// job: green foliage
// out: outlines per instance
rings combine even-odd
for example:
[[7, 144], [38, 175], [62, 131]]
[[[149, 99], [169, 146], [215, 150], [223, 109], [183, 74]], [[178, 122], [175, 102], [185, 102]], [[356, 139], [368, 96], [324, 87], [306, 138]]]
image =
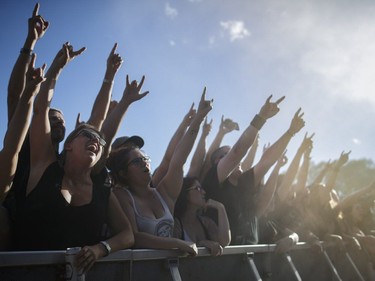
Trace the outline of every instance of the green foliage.
[[[346, 195], [352, 192], [368, 185], [372, 183], [375, 179], [375, 163], [370, 159], [360, 159], [356, 160], [351, 160], [346, 163], [340, 170], [336, 181], [335, 188], [341, 196]], [[308, 182], [312, 182], [323, 168], [326, 164], [326, 162], [321, 162], [317, 164], [311, 163], [310, 166]]]

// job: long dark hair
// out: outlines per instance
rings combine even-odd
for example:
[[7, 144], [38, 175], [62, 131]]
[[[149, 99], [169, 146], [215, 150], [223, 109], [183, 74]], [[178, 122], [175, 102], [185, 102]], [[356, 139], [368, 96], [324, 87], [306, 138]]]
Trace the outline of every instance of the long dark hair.
[[175, 204], [174, 212], [174, 216], [178, 218], [180, 218], [185, 211], [186, 211], [188, 203], [187, 201], [187, 197], [188, 191], [187, 189], [193, 186], [195, 182], [199, 181], [197, 177], [184, 177], [183, 182], [182, 188], [177, 200]]
[[130, 152], [136, 149], [138, 149], [138, 147], [126, 147], [116, 150], [112, 151], [109, 156], [107, 160], [106, 165], [110, 172], [110, 175], [113, 181], [114, 185], [118, 184], [122, 184], [126, 185], [128, 184], [126, 180], [123, 176], [120, 175], [120, 171], [125, 171], [128, 170], [126, 166], [129, 161], [130, 156]]

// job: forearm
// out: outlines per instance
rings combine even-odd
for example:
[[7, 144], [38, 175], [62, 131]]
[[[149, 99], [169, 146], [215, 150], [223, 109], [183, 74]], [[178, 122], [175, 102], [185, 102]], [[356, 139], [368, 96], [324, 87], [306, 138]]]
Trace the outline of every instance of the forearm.
[[231, 239], [231, 235], [229, 223], [226, 211], [224, 206], [217, 208], [218, 214], [218, 238], [217, 242], [223, 247], [228, 246], [230, 243]]
[[299, 168], [299, 164], [302, 156], [303, 154], [303, 150], [299, 148], [295, 156], [291, 162], [283, 178], [283, 180], [279, 188], [278, 189], [278, 193], [279, 197], [282, 201], [286, 199], [288, 195], [291, 191], [291, 187]]
[[295, 189], [296, 192], [299, 193], [303, 191], [306, 187], [308, 174], [310, 159], [309, 155], [306, 155], [306, 153], [301, 167], [299, 170], [297, 179], [297, 183]]
[[271, 173], [266, 183], [261, 189], [257, 202], [256, 211], [257, 216], [259, 217], [263, 216], [266, 212], [272, 201], [277, 188], [277, 185], [278, 177], [281, 166], [278, 165], [277, 164]]
[[100, 130], [107, 115], [112, 95], [113, 84], [115, 75], [113, 72], [107, 70], [104, 76], [103, 80], [102, 85], [93, 105], [90, 117], [87, 122], [95, 127]]
[[202, 169], [205, 157], [206, 151], [206, 139], [207, 135], [205, 135], [203, 131], [202, 133], [198, 143], [194, 154], [192, 158], [189, 170], [187, 174], [190, 177], [199, 177], [200, 173]]
[[[258, 147], [258, 143], [259, 142], [255, 141], [248, 151], [247, 155], [246, 156], [241, 165], [243, 171], [246, 171], [250, 169], [253, 165], [256, 153]], [[257, 136], [258, 138], [258, 135]]]
[[135, 241], [134, 248], [158, 249], [172, 249], [179, 248], [179, 239], [175, 238], [165, 237], [161, 237], [153, 235], [148, 233], [142, 232], [137, 232], [133, 235], [135, 236]]
[[128, 230], [125, 229], [119, 233], [109, 239], [106, 240], [108, 244], [109, 244], [111, 248], [111, 252], [114, 252], [120, 250], [127, 249], [133, 247], [135, 241], [133, 233], [130, 229]]

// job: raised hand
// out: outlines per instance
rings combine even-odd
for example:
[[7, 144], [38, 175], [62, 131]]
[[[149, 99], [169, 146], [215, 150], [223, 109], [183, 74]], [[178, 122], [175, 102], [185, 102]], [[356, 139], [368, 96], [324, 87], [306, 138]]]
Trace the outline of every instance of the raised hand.
[[127, 74], [126, 79], [126, 87], [123, 94], [123, 98], [130, 104], [141, 99], [149, 93], [149, 91], [148, 91], [141, 93], [140, 94], [145, 78], [145, 76], [142, 76], [142, 78], [139, 84], [138, 83], [136, 80], [133, 80], [130, 84], [129, 81], [129, 77]]
[[32, 56], [26, 75], [26, 86], [24, 92], [31, 95], [36, 95], [39, 91], [41, 84], [41, 83], [45, 81], [44, 74], [44, 72], [46, 67], [45, 63], [42, 67], [35, 69], [36, 54], [34, 53]]
[[194, 108], [194, 104], [193, 102], [187, 114], [184, 116], [183, 123], [188, 124], [190, 124], [192, 120], [195, 116], [196, 114], [196, 110]]
[[31, 39], [36, 40], [40, 39], [45, 33], [48, 28], [49, 24], [49, 22], [45, 20], [42, 16], [38, 15], [39, 7], [40, 7], [39, 3], [37, 3], [34, 8], [31, 18], [28, 19], [28, 35]]
[[198, 115], [201, 117], [205, 117], [212, 108], [213, 99], [209, 100], [207, 100], [205, 99], [206, 95], [206, 88], [205, 86], [200, 100], [200, 101], [197, 112], [197, 116]]
[[309, 149], [311, 150], [313, 146], [313, 143], [312, 138], [314, 137], [315, 133], [312, 133], [309, 138], [309, 136], [308, 135], [306, 131], [301, 147], [304, 151], [305, 151]]
[[304, 113], [302, 112], [301, 114], [301, 108], [299, 108], [295, 114], [292, 120], [289, 128], [288, 131], [291, 135], [295, 135], [297, 133], [305, 126], [305, 122], [302, 117], [303, 117]]
[[114, 46], [111, 51], [107, 60], [107, 70], [109, 73], [110, 74], [114, 76], [121, 66], [123, 62], [122, 58], [121, 57], [116, 51], [118, 44], [116, 43], [115, 42]]
[[225, 133], [228, 133], [233, 131], [234, 130], [239, 130], [239, 126], [238, 123], [234, 122], [233, 120], [228, 118], [224, 119], [224, 115], [222, 115], [220, 127], [219, 129]]
[[65, 65], [71, 61], [76, 57], [83, 53], [86, 49], [86, 47], [83, 47], [77, 51], [73, 51], [73, 47], [69, 42], [65, 42], [67, 43], [63, 44], [62, 48], [57, 54], [53, 62], [53, 64], [59, 67], [59, 68], [63, 68]]
[[342, 152], [339, 159], [338, 160], [337, 165], [342, 166], [349, 160], [349, 156], [351, 152], [352, 151], [350, 151], [346, 153], [344, 152], [346, 151], [342, 151]]
[[202, 134], [206, 136], [208, 136], [210, 132], [211, 132], [213, 119], [212, 118], [209, 124], [207, 119], [208, 119], [206, 116], [203, 126]]
[[260, 116], [265, 119], [268, 119], [276, 115], [279, 111], [280, 110], [278, 106], [285, 98], [285, 96], [282, 97], [275, 102], [271, 102], [272, 95], [270, 95], [267, 99], [265, 103], [262, 107], [259, 113]]

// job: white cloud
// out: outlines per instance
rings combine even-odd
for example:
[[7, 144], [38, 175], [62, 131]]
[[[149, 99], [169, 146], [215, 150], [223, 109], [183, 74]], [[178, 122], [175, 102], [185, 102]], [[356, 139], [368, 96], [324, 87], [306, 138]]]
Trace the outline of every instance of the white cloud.
[[173, 40], [170, 40], [169, 42], [170, 46], [174, 47], [176, 44], [177, 43]]
[[289, 0], [282, 3], [276, 2], [274, 6], [269, 7], [266, 20], [273, 23], [267, 27], [268, 37], [264, 48], [283, 59], [293, 59], [299, 69], [306, 77], [317, 81], [315, 91], [323, 91], [338, 99], [343, 99], [351, 101], [365, 101], [375, 105], [375, 97], [373, 93], [375, 89], [375, 38], [375, 20], [371, 11], [375, 10], [375, 5], [365, 1], [360, 5], [353, 6], [348, 2], [341, 5], [335, 5], [330, 2], [316, 1], [299, 3], [294, 0]]
[[165, 8], [165, 12], [166, 16], [171, 17], [169, 18], [174, 19], [178, 14], [178, 10], [175, 8], [171, 7], [169, 3], [166, 3]]
[[355, 138], [352, 139], [353, 144], [358, 145], [362, 144], [361, 143], [361, 141], [359, 139]]
[[236, 40], [243, 39], [246, 37], [250, 36], [250, 32], [245, 28], [244, 22], [240, 21], [226, 21], [224, 22], [220, 22], [221, 27], [227, 32], [229, 33], [230, 41], [232, 42]]

